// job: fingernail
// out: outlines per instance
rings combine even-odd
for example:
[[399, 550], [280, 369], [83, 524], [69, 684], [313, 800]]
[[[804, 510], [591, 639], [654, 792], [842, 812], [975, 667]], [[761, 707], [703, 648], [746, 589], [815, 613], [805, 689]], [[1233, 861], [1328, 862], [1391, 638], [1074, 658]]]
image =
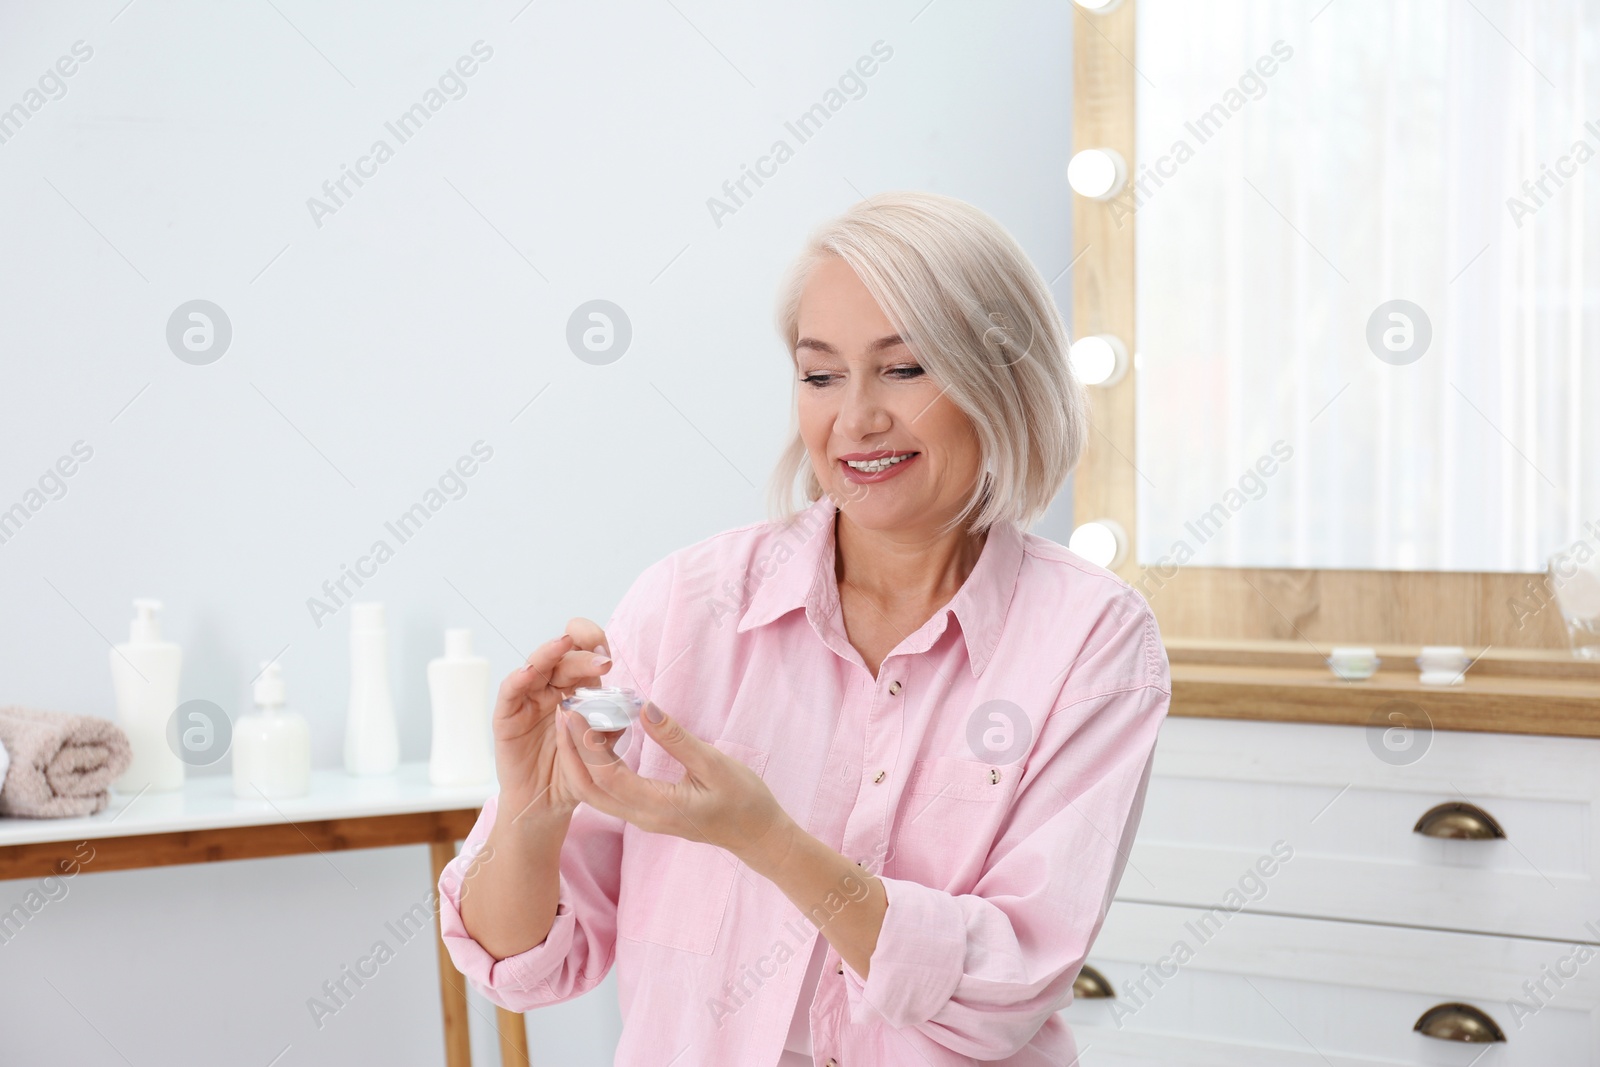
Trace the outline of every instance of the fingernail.
[[595, 647], [594, 652], [599, 655], [604, 657], [608, 657], [609, 653], [605, 644], [597, 644]]
[[608, 665], [613, 661], [607, 656], [602, 654], [595, 657], [592, 661], [592, 666], [597, 669]]
[[653, 724], [658, 724], [664, 721], [664, 713], [652, 702], [647, 702], [643, 710], [646, 719]]

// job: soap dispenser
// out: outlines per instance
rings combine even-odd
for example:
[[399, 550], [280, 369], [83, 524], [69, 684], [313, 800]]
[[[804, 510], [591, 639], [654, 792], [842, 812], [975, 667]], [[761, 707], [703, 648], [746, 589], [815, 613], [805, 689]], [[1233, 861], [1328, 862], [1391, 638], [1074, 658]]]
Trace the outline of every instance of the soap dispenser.
[[310, 732], [306, 719], [298, 713], [285, 710], [285, 686], [280, 665], [276, 662], [263, 662], [253, 690], [256, 711], [242, 716], [232, 725], [233, 792], [237, 797], [257, 800], [263, 797], [273, 800], [303, 796], [308, 793], [311, 767]]
[[185, 764], [169, 745], [167, 735], [168, 722], [178, 703], [181, 650], [176, 643], [161, 640], [157, 615], [162, 603], [151, 599], [134, 600], [135, 615], [131, 623], [129, 641], [113, 647], [109, 656], [117, 710], [117, 722], [128, 737], [133, 757], [126, 770], [112, 784], [119, 793], [138, 794], [144, 791], [171, 791], [183, 786]]
[[473, 785], [489, 782], [494, 774], [489, 695], [489, 666], [487, 658], [473, 655], [470, 629], [446, 629], [445, 634], [445, 655], [428, 663], [427, 675], [432, 707], [432, 740], [429, 764], [429, 780], [433, 785], [450, 786]]

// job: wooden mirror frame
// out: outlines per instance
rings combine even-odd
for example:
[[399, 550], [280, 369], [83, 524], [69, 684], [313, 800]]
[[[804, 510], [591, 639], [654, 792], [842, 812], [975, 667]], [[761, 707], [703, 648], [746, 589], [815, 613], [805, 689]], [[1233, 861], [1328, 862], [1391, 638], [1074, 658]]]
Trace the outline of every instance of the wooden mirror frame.
[[[1324, 651], [1333, 644], [1435, 644], [1513, 648], [1569, 648], [1565, 626], [1543, 573], [1344, 570], [1198, 567], [1146, 568], [1137, 563], [1135, 366], [1114, 386], [1089, 388], [1092, 430], [1074, 484], [1074, 523], [1113, 518], [1128, 535], [1127, 553], [1116, 571], [1147, 594], [1164, 636], [1208, 640], [1289, 640], [1309, 643]], [[1095, 15], [1074, 4], [1073, 152], [1093, 147], [1114, 147], [1127, 161], [1130, 182], [1135, 174], [1136, 0], [1123, 0], [1109, 12]], [[1123, 339], [1130, 353], [1135, 352], [1135, 218], [1114, 201], [1097, 201], [1069, 192], [1073, 199], [1072, 336], [1108, 333]]]

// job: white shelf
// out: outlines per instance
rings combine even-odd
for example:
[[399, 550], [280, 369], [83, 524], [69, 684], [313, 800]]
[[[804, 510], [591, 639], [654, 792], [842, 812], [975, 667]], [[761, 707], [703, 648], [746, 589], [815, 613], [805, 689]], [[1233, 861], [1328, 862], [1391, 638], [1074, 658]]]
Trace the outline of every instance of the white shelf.
[[0, 847], [41, 842], [60, 842], [183, 831], [318, 821], [327, 819], [443, 811], [480, 806], [499, 789], [494, 780], [482, 785], [462, 787], [435, 787], [428, 782], [426, 762], [403, 763], [392, 774], [357, 778], [340, 769], [320, 769], [312, 771], [310, 791], [303, 797], [270, 801], [240, 799], [233, 795], [231, 774], [190, 778], [180, 790], [127, 796], [113, 790], [107, 810], [88, 817], [37, 819], [0, 816]]

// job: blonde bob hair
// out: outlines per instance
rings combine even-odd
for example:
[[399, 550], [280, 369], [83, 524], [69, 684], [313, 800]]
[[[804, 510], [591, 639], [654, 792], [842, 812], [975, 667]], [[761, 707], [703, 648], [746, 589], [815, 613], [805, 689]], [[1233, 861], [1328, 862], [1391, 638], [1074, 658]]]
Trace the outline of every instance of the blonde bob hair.
[[[1006, 519], [1025, 529], [1042, 515], [1081, 457], [1087, 433], [1086, 398], [1067, 360], [1068, 334], [1047, 284], [1009, 233], [992, 217], [964, 201], [933, 193], [911, 191], [880, 194], [861, 202], [815, 230], [780, 284], [775, 322], [795, 365], [801, 295], [813, 269], [827, 256], [837, 256], [852, 268], [929, 375], [970, 419], [979, 441], [983, 472], [962, 511], [951, 523], [979, 533]], [[785, 522], [795, 518], [794, 489], [803, 473], [805, 502], [815, 502], [823, 493], [798, 430], [798, 380], [792, 406], [791, 435], [768, 484], [772, 514]]]

